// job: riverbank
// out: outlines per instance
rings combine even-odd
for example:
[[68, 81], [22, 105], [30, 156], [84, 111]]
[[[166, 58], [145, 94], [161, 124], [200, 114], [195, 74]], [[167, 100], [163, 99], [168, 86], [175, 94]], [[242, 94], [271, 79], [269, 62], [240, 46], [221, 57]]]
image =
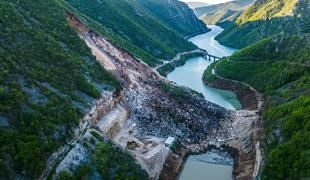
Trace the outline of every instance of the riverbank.
[[[241, 116], [250, 113], [255, 113], [256, 119], [253, 125], [252, 144], [255, 148], [253, 150], [246, 152], [241, 149], [235, 148], [231, 146], [225, 147], [229, 153], [233, 156], [235, 162], [234, 171], [234, 176], [238, 179], [246, 177], [251, 177], [255, 179], [259, 174], [262, 158], [262, 153], [261, 146], [263, 138], [263, 125], [261, 116], [264, 109], [264, 100], [262, 94], [250, 85], [246, 83], [238, 81], [225, 78], [221, 76], [216, 73], [216, 63], [213, 63], [205, 72], [203, 78], [204, 83], [211, 87], [224, 89], [234, 91], [237, 95], [241, 102], [244, 109], [243, 111], [237, 111]], [[251, 171], [244, 172], [244, 168], [249, 166], [250, 163], [252, 167], [247, 168]]]
[[166, 77], [167, 77], [168, 74], [175, 70], [175, 68], [182, 66], [192, 57], [203, 56], [209, 53], [206, 51], [202, 49], [195, 49], [195, 50], [187, 52], [180, 53], [178, 54], [171, 60], [164, 61], [163, 64], [160, 65], [155, 68], [155, 69], [161, 76]]
[[244, 84], [244, 83], [227, 79], [226, 79], [215, 74], [215, 67], [218, 62], [215, 63], [211, 64], [204, 73], [202, 80], [207, 85], [214, 88], [232, 91], [237, 95], [237, 97], [241, 103], [242, 107], [242, 109], [247, 110], [257, 110], [259, 109], [258, 105], [260, 104], [259, 99], [263, 99], [259, 97], [256, 96], [261, 96], [260, 93], [259, 93], [248, 85]]
[[[227, 153], [225, 154], [227, 155], [222, 157], [227, 158], [228, 153], [230, 157], [230, 155], [225, 147], [217, 147], [213, 145], [209, 145], [207, 146], [202, 148], [197, 151], [193, 152], [191, 149], [181, 146], [179, 146], [173, 149], [173, 150], [167, 158], [162, 171], [160, 175], [160, 179], [171, 180], [179, 179], [181, 176], [184, 170], [186, 162], [187, 162], [189, 157], [192, 156], [202, 155], [208, 153], [215, 153], [221, 156], [222, 154]], [[211, 164], [220, 165], [226, 165], [227, 161], [226, 162], [220, 161], [224, 159], [219, 159], [215, 158], [213, 163]]]
[[[198, 144], [186, 145], [175, 151], [167, 158], [164, 168], [161, 174], [162, 179], [176, 179], [181, 175], [184, 166], [187, 160], [190, 155], [205, 154], [210, 147], [219, 148], [231, 153], [232, 157], [238, 166], [240, 157], [248, 157], [244, 154], [253, 150], [251, 141], [246, 138], [252, 137], [252, 125], [257, 116], [253, 113], [238, 114], [233, 109], [241, 109], [241, 105], [238, 100], [238, 104], [233, 100], [237, 98], [237, 95], [230, 91], [215, 89], [204, 85], [201, 78], [202, 78], [204, 70], [212, 63], [202, 57], [198, 58], [191, 58], [185, 61], [185, 65], [174, 70], [168, 75], [168, 79], [180, 85], [186, 86], [204, 95], [206, 100], [214, 103], [231, 110], [228, 110], [230, 114], [230, 119], [221, 123], [221, 129], [214, 128], [208, 137], [205, 137], [205, 140]], [[225, 56], [232, 54], [235, 50], [221, 45], [214, 40], [214, 37], [221, 32], [221, 29], [217, 27], [212, 27], [212, 31], [209, 33], [200, 35], [189, 40], [191, 41], [201, 48], [204, 47], [208, 53], [213, 52], [214, 55]], [[248, 166], [244, 165], [246, 173], [238, 171], [235, 165], [235, 171], [231, 171], [231, 175], [238, 177], [241, 173], [244, 178], [244, 174], [250, 174], [248, 169], [251, 169], [252, 166]], [[226, 175], [224, 179], [231, 179], [230, 175]], [[212, 179], [211, 173], [209, 178]], [[254, 164], [251, 161], [250, 164]]]

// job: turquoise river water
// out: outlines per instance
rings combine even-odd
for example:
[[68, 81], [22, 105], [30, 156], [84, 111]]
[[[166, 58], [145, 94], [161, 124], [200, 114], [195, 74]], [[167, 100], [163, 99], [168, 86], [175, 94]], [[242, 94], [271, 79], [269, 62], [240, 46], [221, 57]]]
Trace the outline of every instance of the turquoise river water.
[[[240, 103], [235, 93], [229, 91], [211, 88], [204, 84], [202, 80], [203, 73], [212, 62], [202, 57], [193, 57], [188, 60], [185, 65], [177, 68], [172, 72], [168, 74], [167, 78], [179, 85], [183, 85], [203, 94], [206, 100], [210, 101], [223, 107], [229, 109], [237, 110], [242, 108]], [[179, 179], [182, 180], [232, 180], [233, 162], [232, 158], [228, 154], [224, 154], [214, 150], [200, 155], [193, 155], [189, 156], [185, 164]], [[189, 40], [201, 48], [207, 50], [209, 54], [219, 57], [230, 56], [236, 49], [224, 46], [218, 43], [214, 38], [224, 30], [217, 26], [207, 26], [212, 29], [212, 31], [194, 37]]]

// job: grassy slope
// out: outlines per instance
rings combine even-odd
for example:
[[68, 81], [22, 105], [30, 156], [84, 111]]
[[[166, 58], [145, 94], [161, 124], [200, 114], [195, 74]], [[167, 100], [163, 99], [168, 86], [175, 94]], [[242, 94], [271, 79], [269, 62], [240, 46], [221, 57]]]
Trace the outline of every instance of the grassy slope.
[[310, 7], [307, 0], [302, 0], [297, 3], [297, 0], [265, 0], [261, 1], [258, 1], [253, 5], [244, 11], [242, 15], [234, 22], [234, 24], [225, 29], [225, 31], [215, 38], [221, 43], [229, 46], [238, 48], [242, 48], [257, 42], [262, 39], [278, 33], [284, 31], [288, 33], [294, 34], [300, 31], [309, 32]]
[[70, 4], [76, 14], [76, 10], [79, 11], [79, 17], [84, 16], [84, 22], [94, 24], [101, 27], [100, 33], [123, 48], [144, 61], [151, 66], [153, 66], [159, 62], [157, 58], [164, 59], [172, 58], [176, 53], [191, 50], [195, 48], [193, 44], [184, 39], [182, 35], [149, 11], [137, 1], [124, 0], [116, 1], [112, 0], [98, 1], [76, 0], [67, 0], [68, 4]]
[[[264, 94], [267, 100], [267, 106], [264, 115], [265, 128], [267, 137], [266, 141], [267, 145], [266, 149], [267, 157], [263, 174], [263, 179], [297, 179], [303, 177], [310, 177], [310, 161], [309, 157], [310, 141], [310, 118], [309, 114], [310, 110], [310, 49], [310, 35], [305, 35], [301, 37], [295, 36], [279, 35], [274, 37], [265, 39], [232, 55], [230, 59], [219, 62], [217, 66], [217, 72], [221, 75], [228, 78], [243, 81], [252, 85]], [[214, 79], [209, 73], [206, 72], [204, 78], [209, 81]]]

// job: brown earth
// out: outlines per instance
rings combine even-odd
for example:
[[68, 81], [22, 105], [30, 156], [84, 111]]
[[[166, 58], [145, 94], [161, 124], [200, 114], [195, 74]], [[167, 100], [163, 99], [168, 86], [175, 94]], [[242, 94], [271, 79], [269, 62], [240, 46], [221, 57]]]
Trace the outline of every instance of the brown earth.
[[235, 92], [242, 106], [242, 109], [249, 110], [254, 110], [258, 109], [258, 102], [254, 91], [253, 91], [248, 87], [244, 86], [243, 84], [227, 80], [223, 79], [217, 79], [211, 82], [204, 81], [208, 86], [213, 87], [218, 89], [229, 90]]

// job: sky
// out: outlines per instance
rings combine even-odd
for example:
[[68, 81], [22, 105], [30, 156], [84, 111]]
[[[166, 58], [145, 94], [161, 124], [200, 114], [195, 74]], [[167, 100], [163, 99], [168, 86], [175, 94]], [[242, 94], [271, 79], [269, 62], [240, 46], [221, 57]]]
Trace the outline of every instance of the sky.
[[180, 1], [187, 2], [203, 2], [211, 4], [216, 4], [225, 2], [230, 1], [232, 0], [182, 0]]

